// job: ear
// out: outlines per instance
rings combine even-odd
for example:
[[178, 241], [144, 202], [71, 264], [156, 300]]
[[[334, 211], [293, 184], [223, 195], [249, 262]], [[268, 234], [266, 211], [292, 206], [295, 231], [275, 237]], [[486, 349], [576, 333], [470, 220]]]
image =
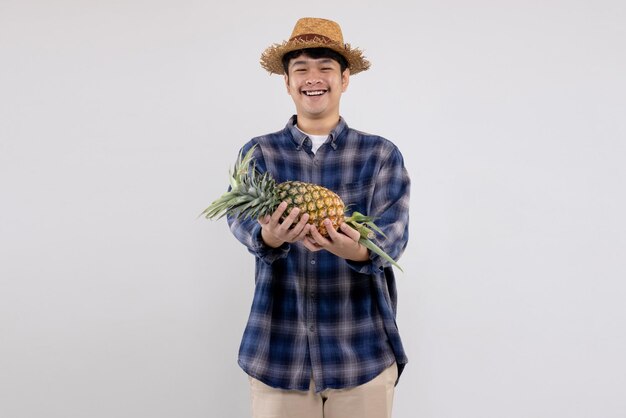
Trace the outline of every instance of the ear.
[[290, 95], [289, 79], [289, 76], [286, 72], [284, 75], [284, 80], [287, 92]]
[[345, 92], [347, 89], [349, 84], [350, 72], [349, 68], [346, 68], [342, 74], [342, 92]]

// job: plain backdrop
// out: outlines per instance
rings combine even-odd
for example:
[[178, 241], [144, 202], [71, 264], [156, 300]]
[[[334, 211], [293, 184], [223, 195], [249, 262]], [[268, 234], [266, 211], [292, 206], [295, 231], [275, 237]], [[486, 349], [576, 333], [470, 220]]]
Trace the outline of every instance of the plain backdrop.
[[253, 293], [253, 259], [228, 231], [225, 221], [207, 221], [196, 216], [228, 187], [228, 172], [240, 146], [252, 137], [281, 129], [295, 110], [279, 76], [270, 76], [257, 64], [262, 50], [289, 37], [297, 17], [326, 17], [341, 23], [346, 41], [364, 50], [373, 68], [354, 77], [342, 100], [342, 114], [351, 127], [385, 136], [400, 147], [412, 179], [411, 242], [401, 261], [398, 322], [410, 360], [396, 392], [395, 418], [626, 418], [626, 195], [626, 3], [619, 0], [417, 1], [333, 2], [175, 0], [0, 0], [0, 418], [236, 418], [249, 416], [248, 380], [235, 361]]

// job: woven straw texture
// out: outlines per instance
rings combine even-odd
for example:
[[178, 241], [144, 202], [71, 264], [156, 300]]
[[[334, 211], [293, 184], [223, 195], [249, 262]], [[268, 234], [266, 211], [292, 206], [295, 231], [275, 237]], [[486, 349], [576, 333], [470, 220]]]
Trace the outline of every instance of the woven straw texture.
[[331, 49], [339, 53], [347, 59], [351, 75], [367, 70], [370, 66], [370, 62], [364, 57], [362, 51], [357, 48], [352, 48], [350, 44], [344, 43], [342, 33], [339, 25], [335, 22], [329, 20], [317, 18], [303, 18], [298, 20], [294, 28], [290, 39], [279, 44], [274, 44], [266, 49], [262, 54], [260, 62], [262, 67], [270, 73], [283, 75], [284, 71], [282, 64], [282, 58], [284, 54], [292, 51], [301, 49], [323, 47]]

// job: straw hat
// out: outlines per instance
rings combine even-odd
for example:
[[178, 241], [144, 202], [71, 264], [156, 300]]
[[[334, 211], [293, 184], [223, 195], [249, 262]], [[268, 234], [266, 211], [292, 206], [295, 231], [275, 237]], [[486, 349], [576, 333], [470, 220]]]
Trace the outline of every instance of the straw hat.
[[285, 41], [281, 44], [274, 44], [266, 49], [263, 53], [260, 60], [261, 66], [270, 73], [282, 75], [284, 71], [282, 63], [282, 57], [287, 53], [292, 51], [301, 49], [323, 47], [331, 49], [345, 57], [348, 63], [351, 75], [367, 70], [370, 66], [370, 62], [364, 58], [362, 51], [357, 48], [353, 48], [348, 44], [343, 42], [343, 38], [340, 26], [334, 21], [318, 18], [302, 18], [297, 21], [289, 40]]

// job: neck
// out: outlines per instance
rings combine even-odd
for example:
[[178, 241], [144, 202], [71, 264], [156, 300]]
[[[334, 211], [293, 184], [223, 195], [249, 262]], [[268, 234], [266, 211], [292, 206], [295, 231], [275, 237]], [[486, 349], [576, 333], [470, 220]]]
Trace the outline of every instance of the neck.
[[339, 115], [323, 118], [325, 119], [313, 119], [299, 116], [298, 114], [297, 120], [297, 124], [300, 129], [305, 132], [314, 135], [328, 135], [336, 127], [339, 122]]

